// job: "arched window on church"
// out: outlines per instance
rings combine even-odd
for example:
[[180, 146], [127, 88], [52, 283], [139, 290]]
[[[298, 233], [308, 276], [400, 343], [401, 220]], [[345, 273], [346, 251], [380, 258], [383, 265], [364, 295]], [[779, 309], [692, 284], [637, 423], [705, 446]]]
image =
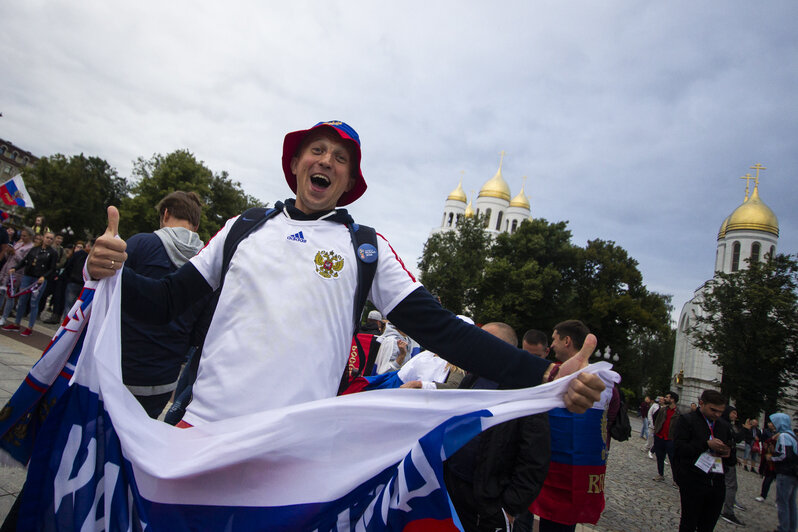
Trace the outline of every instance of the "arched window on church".
[[484, 227], [487, 228], [489, 227], [490, 218], [491, 218], [492, 211], [489, 207], [485, 212], [485, 217]]
[[461, 214], [457, 214], [456, 219], [456, 226], [459, 226], [460, 223], [463, 215]]
[[452, 227], [454, 216], [454, 214], [453, 213], [449, 213], [448, 227]]
[[775, 246], [771, 246], [770, 249], [769, 255], [769, 259], [773, 259], [775, 255]]
[[760, 259], [761, 248], [761, 244], [759, 242], [755, 242], [752, 244], [751, 251], [751, 255], [750, 260], [752, 263], [756, 261], [757, 263]]
[[739, 241], [735, 241], [733, 244], [733, 248], [731, 270], [733, 272], [739, 271], [740, 259], [740, 254], [741, 246]]
[[496, 228], [497, 232], [501, 230], [501, 224], [503, 217], [503, 212], [501, 211], [499, 211], [497, 219]]
[[512, 224], [511, 233], [513, 233], [516, 231], [518, 222], [517, 220], [513, 220]]

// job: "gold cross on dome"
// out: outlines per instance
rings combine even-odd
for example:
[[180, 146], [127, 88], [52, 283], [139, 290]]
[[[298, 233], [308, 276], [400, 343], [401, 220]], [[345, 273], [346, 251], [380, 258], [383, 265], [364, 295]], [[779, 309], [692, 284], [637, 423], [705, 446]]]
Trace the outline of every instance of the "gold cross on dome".
[[760, 170], [764, 170], [767, 168], [763, 166], [762, 167], [761, 163], [757, 163], [749, 168], [754, 169], [756, 170], [755, 183], [755, 187], [758, 187], [759, 181], [759, 172]]
[[748, 173], [744, 176], [740, 177], [740, 179], [745, 179], [746, 181], [745, 200], [747, 200], [749, 195], [749, 190], [750, 180], [755, 178], [749, 173]]

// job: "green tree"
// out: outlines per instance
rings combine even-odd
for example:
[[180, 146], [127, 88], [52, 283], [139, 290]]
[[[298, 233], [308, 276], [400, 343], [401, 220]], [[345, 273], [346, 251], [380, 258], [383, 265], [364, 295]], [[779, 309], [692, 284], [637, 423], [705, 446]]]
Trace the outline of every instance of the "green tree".
[[542, 219], [523, 221], [514, 234], [502, 233], [496, 237], [495, 245], [490, 249], [489, 260], [484, 268], [485, 272], [478, 289], [478, 304], [475, 309], [475, 319], [481, 322], [497, 320], [506, 322], [521, 334], [529, 328], [537, 328], [549, 332], [556, 323], [568, 317], [574, 296], [573, 283], [574, 271], [577, 265], [578, 249], [571, 244], [571, 233], [567, 228], [567, 222], [550, 223]]
[[105, 208], [109, 205], [118, 205], [127, 194], [128, 188], [126, 180], [118, 176], [117, 171], [104, 160], [97, 157], [87, 157], [82, 154], [69, 157], [59, 154], [40, 158], [32, 168], [26, 168], [23, 172], [23, 178], [36, 208], [26, 209], [23, 215], [26, 223], [31, 224], [34, 220], [36, 214], [44, 214], [48, 226], [57, 232], [70, 227], [77, 239], [100, 234], [105, 228], [107, 222]]
[[691, 340], [695, 346], [707, 352], [722, 370], [721, 392], [735, 401], [741, 416], [752, 417], [763, 411], [770, 413], [776, 411], [778, 402], [783, 399], [792, 379], [798, 376], [798, 266], [794, 256], [778, 255], [764, 262], [754, 261], [749, 263], [747, 268], [731, 273], [718, 272], [715, 278], [706, 284], [702, 299], [698, 304], [701, 311], [695, 315], [689, 333]]
[[204, 205], [198, 231], [201, 238], [207, 241], [231, 217], [242, 212], [249, 207], [263, 205], [258, 200], [244, 193], [239, 182], [232, 181], [226, 172], [215, 174], [187, 150], [178, 150], [166, 155], [156, 154], [147, 160], [140, 158], [135, 162], [133, 170], [134, 182], [131, 188], [132, 195], [124, 200], [120, 206], [120, 233], [124, 238], [136, 233], [153, 231], [160, 226], [156, 206], [163, 197], [176, 190], [193, 191], [199, 195]]
[[532, 327], [549, 333], [558, 322], [573, 318], [582, 320], [598, 337], [602, 349], [609, 345], [620, 358], [615, 364], [624, 379], [624, 385], [639, 395], [645, 387], [668, 381], [673, 351], [673, 332], [670, 326], [670, 297], [648, 291], [644, 285], [635, 260], [613, 242], [600, 240], [589, 241], [585, 248], [574, 245], [566, 222], [551, 223], [541, 219], [524, 221], [513, 234], [504, 233], [497, 235], [493, 244], [487, 240], [489, 233], [481, 231], [481, 221], [471, 220], [461, 224], [457, 231], [435, 234], [429, 239], [420, 265], [422, 283], [441, 294], [444, 306], [459, 313], [464, 309], [478, 322], [498, 320], [508, 323], [520, 334]]
[[477, 304], [477, 293], [491, 242], [490, 234], [483, 230], [484, 218], [480, 217], [469, 218], [463, 217], [456, 230], [436, 233], [426, 241], [419, 265], [421, 282], [431, 291], [437, 294], [446, 308], [458, 314], [465, 313], [471, 314], [470, 310]]
[[584, 321], [597, 336], [601, 345], [609, 345], [614, 353], [619, 354], [619, 361], [614, 364], [624, 378], [624, 385], [640, 391], [649, 376], [641, 370], [660, 366], [644, 366], [646, 355], [654, 351], [667, 359], [667, 369], [665, 375], [669, 375], [673, 349], [665, 353], [658, 349], [652, 349], [652, 345], [667, 344], [672, 334], [670, 325], [671, 297], [651, 292], [645, 286], [636, 260], [629, 256], [626, 250], [610, 241], [592, 240], [580, 251], [579, 264], [574, 279], [576, 296], [573, 307], [575, 316]]

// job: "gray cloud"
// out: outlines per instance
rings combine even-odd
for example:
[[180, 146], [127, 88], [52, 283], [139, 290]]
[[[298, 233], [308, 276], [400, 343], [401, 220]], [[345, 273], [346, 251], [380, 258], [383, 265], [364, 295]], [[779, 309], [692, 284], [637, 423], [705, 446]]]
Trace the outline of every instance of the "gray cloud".
[[506, 150], [503, 173], [515, 195], [524, 177], [534, 216], [569, 221], [577, 244], [597, 237], [616, 241], [636, 258], [650, 288], [673, 295], [677, 309], [712, 272], [716, 232], [721, 222], [742, 201], [744, 185], [739, 179], [755, 161], [766, 164], [759, 193], [780, 219], [782, 253], [798, 250], [796, 198], [798, 41], [794, 28], [798, 7], [794, 2], [747, 3], [511, 2], [498, 5], [456, 2], [407, 2], [394, 8], [365, 2], [224, 3], [148, 2], [126, 5], [34, 1], [7, 7], [0, 22], [0, 45], [5, 52], [4, 83], [0, 84], [0, 135], [39, 155], [82, 152], [105, 158], [127, 177], [135, 158], [187, 147], [215, 171], [226, 170], [252, 194], [270, 202], [289, 195], [280, 171], [280, 147], [284, 133], [326, 119], [345, 119], [361, 132], [369, 193], [351, 209], [357, 217], [383, 231], [410, 266], [414, 265], [431, 228], [439, 224], [443, 202], [465, 169], [464, 186], [469, 196], [497, 171], [500, 150]]

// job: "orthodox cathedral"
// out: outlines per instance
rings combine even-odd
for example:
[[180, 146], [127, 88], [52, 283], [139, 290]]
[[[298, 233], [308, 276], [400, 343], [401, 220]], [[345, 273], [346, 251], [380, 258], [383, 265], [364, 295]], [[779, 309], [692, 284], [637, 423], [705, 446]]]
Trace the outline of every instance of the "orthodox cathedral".
[[[746, 259], [765, 261], [769, 255], [775, 254], [778, 242], [779, 230], [777, 217], [759, 196], [759, 171], [766, 169], [758, 163], [750, 168], [757, 170], [755, 176], [748, 174], [740, 179], [746, 179], [745, 200], [721, 223], [717, 238], [715, 271], [727, 273], [735, 272], [747, 266]], [[700, 306], [706, 286], [705, 283], [696, 290], [692, 299], [685, 303], [678, 322], [673, 367], [673, 383], [676, 387], [682, 405], [698, 404], [698, 397], [707, 388], [719, 389], [723, 370], [714, 364], [708, 353], [693, 347], [689, 341], [688, 330], [694, 323], [695, 316], [702, 313]], [[749, 187], [752, 180], [754, 183], [753, 192]]]
[[449, 194], [445, 203], [442, 222], [439, 228], [434, 229], [433, 233], [452, 230], [456, 228], [460, 220], [464, 217], [472, 217], [476, 215], [486, 215], [486, 230], [494, 234], [505, 232], [514, 233], [523, 220], [531, 218], [530, 202], [525, 194], [523, 184], [519, 193], [511, 199], [510, 188], [502, 176], [503, 151], [501, 157], [497, 173], [482, 186], [476, 200], [476, 210], [464, 192], [461, 180], [457, 187]]

